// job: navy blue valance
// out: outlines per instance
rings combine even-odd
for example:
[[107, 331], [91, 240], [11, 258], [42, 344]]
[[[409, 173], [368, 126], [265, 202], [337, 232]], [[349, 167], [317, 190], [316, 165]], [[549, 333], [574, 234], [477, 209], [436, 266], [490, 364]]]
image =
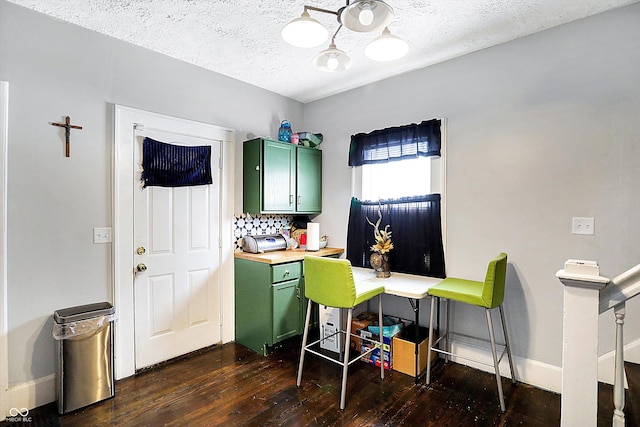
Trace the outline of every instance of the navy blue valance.
[[211, 165], [211, 146], [182, 146], [161, 142], [145, 137], [143, 141], [142, 160], [143, 171], [141, 177], [144, 186], [180, 187], [212, 184]]
[[396, 160], [419, 157], [440, 156], [441, 144], [441, 120], [433, 119], [419, 123], [373, 131], [367, 134], [361, 133], [351, 136], [349, 155], [349, 166], [360, 166], [364, 164], [381, 163]]

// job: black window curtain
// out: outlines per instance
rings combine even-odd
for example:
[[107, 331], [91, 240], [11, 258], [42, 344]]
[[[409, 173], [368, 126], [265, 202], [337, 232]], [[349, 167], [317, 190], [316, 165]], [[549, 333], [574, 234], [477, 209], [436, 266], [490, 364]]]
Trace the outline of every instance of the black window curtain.
[[441, 119], [431, 119], [420, 123], [388, 128], [366, 133], [352, 134], [349, 153], [349, 166], [356, 166], [424, 156], [440, 156], [441, 144]]
[[375, 242], [372, 226], [366, 220], [367, 216], [374, 224], [378, 219], [378, 210], [380, 206], [382, 217], [380, 231], [388, 224], [392, 233], [391, 239], [395, 248], [389, 252], [391, 271], [441, 278], [446, 278], [441, 223], [441, 198], [439, 193], [430, 195], [391, 200], [375, 201], [362, 201], [352, 197], [349, 218], [346, 256], [354, 266], [371, 268], [369, 260], [371, 252], [370, 248]]

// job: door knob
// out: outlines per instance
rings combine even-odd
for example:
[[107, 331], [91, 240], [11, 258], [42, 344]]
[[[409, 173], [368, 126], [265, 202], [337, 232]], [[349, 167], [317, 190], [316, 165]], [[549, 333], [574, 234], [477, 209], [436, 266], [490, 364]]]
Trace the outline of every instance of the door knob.
[[143, 263], [139, 263], [136, 267], [136, 271], [139, 272], [145, 272], [147, 270], [147, 266]]
[[141, 255], [145, 254], [146, 250], [145, 247], [141, 246], [136, 249], [136, 253], [139, 255]]

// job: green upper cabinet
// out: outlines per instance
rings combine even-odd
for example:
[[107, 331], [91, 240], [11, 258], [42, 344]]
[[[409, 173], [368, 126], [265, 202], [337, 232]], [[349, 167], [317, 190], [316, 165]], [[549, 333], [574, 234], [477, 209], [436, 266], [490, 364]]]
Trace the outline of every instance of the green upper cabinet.
[[317, 149], [302, 147], [297, 147], [297, 169], [296, 176], [297, 194], [296, 211], [302, 213], [319, 213], [322, 209], [322, 152]]
[[296, 149], [295, 145], [265, 140], [263, 146], [262, 181], [263, 179], [262, 198], [263, 200], [262, 211], [281, 213], [294, 211], [293, 195], [295, 190], [295, 175]]
[[243, 142], [243, 211], [256, 214], [263, 213], [303, 213], [312, 214], [321, 212], [322, 194], [321, 188], [322, 184], [322, 154], [320, 150], [308, 148], [262, 138], [259, 138]]

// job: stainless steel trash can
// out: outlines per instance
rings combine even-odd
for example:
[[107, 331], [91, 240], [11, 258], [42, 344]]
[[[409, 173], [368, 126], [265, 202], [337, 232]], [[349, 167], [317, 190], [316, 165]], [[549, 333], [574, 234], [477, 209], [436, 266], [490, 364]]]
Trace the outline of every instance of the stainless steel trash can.
[[113, 341], [113, 323], [115, 316], [115, 311], [111, 304], [103, 302], [58, 310], [54, 312], [53, 336], [57, 341], [57, 369], [56, 386], [58, 401], [58, 413], [64, 414], [99, 401], [115, 396]]

